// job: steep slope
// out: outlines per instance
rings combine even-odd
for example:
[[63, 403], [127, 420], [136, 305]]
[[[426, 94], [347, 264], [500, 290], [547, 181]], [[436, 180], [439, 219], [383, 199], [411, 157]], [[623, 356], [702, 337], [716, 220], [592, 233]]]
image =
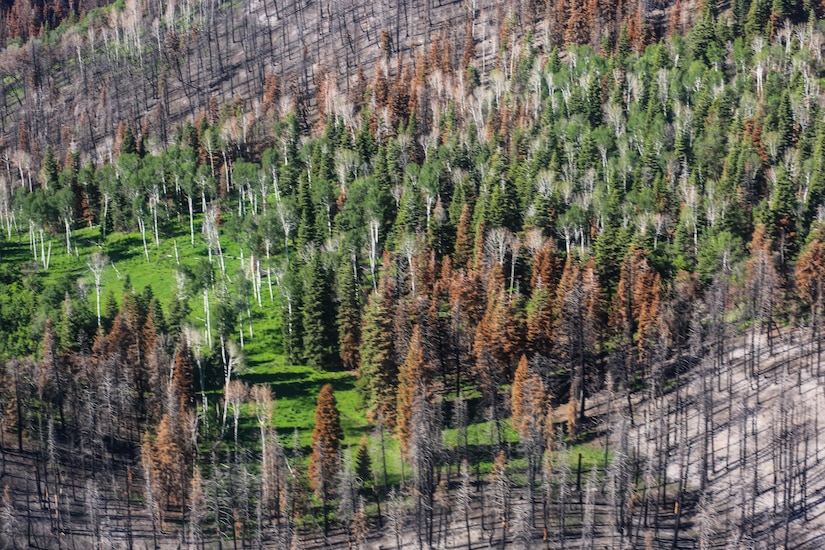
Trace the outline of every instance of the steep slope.
[[[61, 158], [68, 150], [77, 150], [95, 160], [110, 158], [115, 151], [117, 127], [125, 121], [138, 133], [166, 144], [177, 125], [205, 114], [213, 123], [221, 114], [237, 118], [234, 140], [241, 148], [270, 132], [267, 115], [297, 105], [307, 121], [317, 120], [319, 111], [355, 112], [365, 85], [380, 72], [395, 81], [437, 42], [444, 56], [438, 61], [456, 71], [472, 62], [484, 76], [492, 67], [498, 50], [512, 48], [528, 31], [539, 48], [574, 42], [589, 42], [595, 46], [615, 44], [623, 24], [639, 44], [665, 31], [670, 20], [670, 1], [647, 4], [591, 2], [585, 5], [531, 1], [516, 2], [422, 1], [397, 0], [386, 2], [267, 2], [251, 0], [238, 4], [209, 0], [201, 2], [168, 2], [132, 0], [88, 12], [79, 24], [68, 24], [19, 45], [12, 43], [0, 55], [0, 148], [8, 162], [36, 172], [48, 143]], [[683, 2], [681, 19], [690, 14]], [[319, 106], [317, 98], [320, 87], [323, 98]]]

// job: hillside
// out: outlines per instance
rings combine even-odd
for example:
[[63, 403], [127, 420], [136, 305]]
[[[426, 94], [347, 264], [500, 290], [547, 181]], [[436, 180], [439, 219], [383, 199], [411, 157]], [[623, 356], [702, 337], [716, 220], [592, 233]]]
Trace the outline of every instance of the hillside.
[[790, 1], [619, 3], [569, 1], [548, 3], [240, 4], [120, 2], [59, 17], [60, 27], [8, 31], [0, 61], [4, 102], [0, 218], [0, 548], [275, 547], [817, 548], [822, 545], [821, 373], [825, 232], [825, 27], [819, 5]]
[[651, 40], [668, 30], [671, 1], [652, 4], [592, 2], [592, 21], [580, 21], [567, 33], [567, 12], [579, 10], [574, 4], [531, 1], [518, 4], [450, 1], [363, 3], [351, 2], [271, 3], [250, 1], [239, 5], [214, 1], [157, 3], [132, 0], [86, 11], [78, 24], [68, 23], [21, 44], [10, 39], [0, 58], [0, 137], [0, 149], [9, 163], [36, 171], [49, 144], [60, 158], [71, 150], [98, 162], [116, 155], [116, 129], [123, 122], [161, 148], [171, 141], [175, 127], [205, 115], [211, 123], [231, 116], [234, 128], [224, 137], [243, 155], [246, 148], [267, 142], [274, 116], [296, 108], [307, 124], [318, 120], [318, 108], [344, 116], [356, 113], [367, 85], [382, 71], [391, 82], [402, 77], [402, 67], [414, 70], [435, 43], [441, 52], [438, 63], [456, 70], [472, 62], [484, 78], [497, 62], [499, 50], [521, 47], [520, 41], [528, 32], [539, 50], [585, 41], [597, 47], [603, 42], [616, 42], [622, 23], [635, 27], [638, 40]]

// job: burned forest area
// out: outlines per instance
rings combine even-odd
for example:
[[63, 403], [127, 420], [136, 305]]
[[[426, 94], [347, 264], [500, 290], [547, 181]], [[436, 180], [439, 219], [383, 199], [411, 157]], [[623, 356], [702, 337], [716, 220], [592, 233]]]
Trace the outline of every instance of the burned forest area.
[[825, 243], [825, 3], [813, 0], [557, 0], [223, 1], [217, 0], [7, 0], [0, 11], [0, 549], [324, 549], [817, 549], [825, 547]]

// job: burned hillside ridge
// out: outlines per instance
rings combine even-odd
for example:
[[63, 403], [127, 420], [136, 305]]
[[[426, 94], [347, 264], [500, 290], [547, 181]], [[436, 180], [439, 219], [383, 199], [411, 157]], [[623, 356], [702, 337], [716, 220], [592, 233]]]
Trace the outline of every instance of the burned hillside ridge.
[[[252, 0], [237, 6], [213, 0], [168, 3], [132, 0], [86, 13], [80, 21], [20, 42], [10, 41], [0, 56], [0, 132], [6, 161], [37, 172], [48, 144], [61, 159], [71, 150], [98, 163], [116, 157], [118, 127], [125, 123], [138, 135], [163, 147], [171, 141], [175, 128], [204, 116], [212, 123], [228, 117], [237, 118], [236, 155], [247, 156], [249, 148], [270, 138], [272, 116], [296, 108], [305, 123], [304, 130], [335, 109], [357, 115], [365, 86], [382, 73], [390, 83], [401, 81], [406, 69], [415, 74], [436, 45], [443, 68], [458, 74], [473, 63], [483, 79], [500, 63], [500, 51], [516, 49], [528, 32], [535, 48], [547, 50], [570, 43], [587, 42], [596, 47], [617, 42], [622, 25], [639, 44], [667, 34], [673, 9], [689, 14], [685, 3], [658, 2], [654, 5], [595, 2], [581, 8], [561, 2], [415, 2], [399, 0], [384, 3], [328, 2], [271, 3]], [[588, 19], [566, 17], [569, 10]]]

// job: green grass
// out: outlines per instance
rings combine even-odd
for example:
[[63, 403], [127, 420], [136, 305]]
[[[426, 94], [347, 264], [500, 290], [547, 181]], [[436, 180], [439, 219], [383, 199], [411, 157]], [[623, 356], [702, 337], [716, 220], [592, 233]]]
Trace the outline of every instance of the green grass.
[[[90, 308], [95, 312], [96, 302], [93, 277], [86, 264], [88, 258], [96, 251], [106, 253], [112, 262], [103, 272], [101, 298], [103, 308], [108, 293], [112, 292], [119, 303], [124, 293], [127, 274], [133, 289], [138, 292], [150, 285], [154, 295], [166, 310], [177, 292], [176, 273], [179, 263], [191, 266], [209, 254], [200, 231], [200, 217], [195, 218], [195, 246], [191, 246], [188, 219], [166, 225], [157, 248], [154, 244], [152, 231], [147, 231], [149, 258], [147, 263], [140, 234], [112, 232], [107, 235], [105, 246], [99, 247], [100, 227], [76, 229], [73, 233], [73, 254], [67, 254], [64, 236], [59, 234], [51, 237], [50, 270], [40, 270], [38, 275], [46, 287], [64, 277], [80, 280], [87, 285]], [[303, 446], [310, 445], [317, 394], [325, 383], [333, 384], [340, 409], [346, 444], [356, 445], [368, 427], [363, 411], [359, 410], [353, 375], [345, 372], [327, 371], [289, 364], [284, 353], [280, 319], [280, 306], [277, 287], [273, 289], [274, 301], [270, 299], [265, 276], [262, 281], [262, 308], [250, 297], [253, 331], [251, 339], [244, 314], [244, 379], [249, 383], [269, 383], [277, 400], [275, 419], [276, 428], [285, 436], [298, 428]], [[33, 260], [26, 232], [2, 243], [1, 261], [25, 265]], [[227, 273], [233, 284], [241, 267], [241, 252], [239, 244], [222, 235], [221, 243]], [[201, 329], [204, 325], [203, 299], [200, 293], [189, 298], [191, 309], [189, 323]], [[214, 307], [217, 298], [210, 293], [210, 306]], [[218, 272], [217, 257], [213, 250], [216, 277]], [[244, 258], [248, 263], [250, 252], [247, 248]], [[239, 341], [237, 330], [232, 336]]]
[[[249, 297], [254, 336], [250, 337], [244, 314], [244, 369], [240, 377], [250, 384], [269, 384], [275, 398], [274, 425], [286, 447], [291, 446], [293, 431], [298, 430], [300, 444], [306, 455], [311, 445], [317, 395], [324, 384], [332, 384], [338, 404], [344, 436], [343, 446], [355, 452], [362, 436], [368, 435], [373, 464], [379, 483], [383, 485], [384, 469], [381, 439], [367, 420], [355, 388], [356, 377], [351, 373], [290, 364], [284, 352], [278, 289], [273, 287], [274, 300], [270, 301], [266, 278], [262, 282], [262, 306]], [[150, 284], [154, 295], [166, 310], [177, 292], [176, 273], [179, 263], [191, 266], [208, 256], [198, 217], [196, 221], [195, 247], [190, 244], [188, 219], [166, 224], [158, 248], [154, 244], [152, 231], [147, 231], [149, 262], [145, 257], [140, 233], [108, 233], [104, 248], [99, 246], [100, 231], [98, 227], [77, 229], [72, 236], [73, 252], [67, 256], [64, 235], [53, 236], [49, 271], [40, 270], [38, 274], [45, 287], [65, 277], [80, 280], [88, 286], [88, 297], [91, 310], [95, 310], [94, 280], [86, 264], [88, 258], [96, 251], [105, 252], [113, 263], [103, 271], [101, 296], [104, 307], [106, 296], [111, 291], [120, 302], [124, 292], [127, 274], [133, 289], [138, 292]], [[476, 419], [468, 428], [467, 435], [475, 475], [487, 476], [491, 468], [498, 439], [494, 422], [487, 420], [481, 421], [480, 397], [470, 390], [465, 394], [470, 408], [470, 417]], [[563, 456], [574, 473], [581, 453], [583, 473], [604, 465], [604, 451], [592, 442], [570, 445]], [[33, 261], [26, 233], [1, 243], [0, 261], [28, 265]], [[392, 433], [385, 432], [383, 450], [386, 461], [387, 483], [396, 485], [402, 478], [402, 463], [399, 446]], [[508, 419], [500, 422], [502, 442], [513, 450], [512, 468], [515, 472], [522, 471], [527, 463], [518, 450], [518, 438]], [[250, 407], [245, 407], [238, 434], [246, 446], [257, 449], [259, 436], [257, 422]], [[240, 267], [240, 244], [230, 241], [224, 233], [221, 240], [228, 275], [233, 285]], [[202, 329], [204, 316], [202, 295], [198, 294], [189, 298], [192, 311], [187, 322]], [[451, 428], [443, 431], [444, 448], [457, 447], [458, 431]], [[213, 407], [218, 401], [219, 392], [209, 398]], [[225, 443], [231, 445], [231, 431], [225, 435]], [[218, 301], [210, 295], [212, 307]], [[410, 466], [403, 466], [408, 477]], [[232, 338], [238, 341], [237, 329]], [[248, 262], [248, 248], [244, 255]]]

